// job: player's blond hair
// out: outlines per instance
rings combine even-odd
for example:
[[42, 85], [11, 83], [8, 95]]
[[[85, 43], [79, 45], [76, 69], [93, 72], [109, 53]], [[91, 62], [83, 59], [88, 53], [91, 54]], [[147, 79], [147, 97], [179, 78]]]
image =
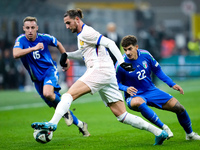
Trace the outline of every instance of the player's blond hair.
[[23, 23], [27, 21], [35, 21], [37, 24], [37, 18], [36, 17], [28, 16], [25, 18], [24, 17]]

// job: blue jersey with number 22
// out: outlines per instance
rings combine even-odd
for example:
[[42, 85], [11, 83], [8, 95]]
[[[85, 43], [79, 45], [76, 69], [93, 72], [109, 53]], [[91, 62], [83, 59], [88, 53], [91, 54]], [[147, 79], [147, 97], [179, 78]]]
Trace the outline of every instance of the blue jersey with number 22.
[[132, 67], [135, 68], [135, 71], [131, 72], [126, 71], [116, 63], [115, 67], [116, 69], [116, 76], [118, 81], [119, 89], [123, 91], [124, 91], [125, 97], [125, 99], [129, 97], [130, 95], [126, 92], [128, 87], [133, 86], [131, 87], [135, 87], [138, 91], [137, 94], [141, 94], [145, 92], [146, 91], [152, 90], [156, 88], [151, 79], [151, 71], [153, 71], [160, 79], [171, 87], [176, 84], [161, 70], [161, 68], [159, 64], [148, 51], [139, 49], [137, 51], [138, 55], [138, 59], [136, 60], [131, 60], [127, 58], [126, 54], [124, 54], [124, 58], [125, 62], [130, 63], [134, 66]]

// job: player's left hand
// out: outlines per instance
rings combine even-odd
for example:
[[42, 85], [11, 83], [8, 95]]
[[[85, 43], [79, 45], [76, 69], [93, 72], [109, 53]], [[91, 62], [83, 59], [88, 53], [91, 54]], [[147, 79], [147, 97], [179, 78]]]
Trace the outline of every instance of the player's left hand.
[[184, 94], [184, 92], [182, 88], [178, 85], [177, 84], [172, 87], [174, 90], [180, 91], [180, 94]]
[[136, 88], [129, 86], [131, 87], [128, 87], [126, 92], [132, 96], [136, 95], [136, 94], [138, 90]]
[[127, 71], [134, 71], [136, 69], [134, 68], [133, 67], [131, 63], [129, 63], [124, 62], [120, 64], [121, 67]]

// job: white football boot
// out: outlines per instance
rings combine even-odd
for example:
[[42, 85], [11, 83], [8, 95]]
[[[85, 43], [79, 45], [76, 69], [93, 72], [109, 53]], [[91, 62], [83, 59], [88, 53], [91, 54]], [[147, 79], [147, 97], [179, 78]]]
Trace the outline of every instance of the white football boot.
[[168, 133], [168, 135], [167, 140], [169, 140], [172, 136], [173, 138], [173, 133], [172, 132], [168, 126], [164, 124], [162, 128], [164, 130]]
[[64, 117], [65, 123], [69, 126], [71, 126], [73, 122], [73, 118], [69, 110], [68, 111], [65, 115], [64, 113], [63, 119]]
[[83, 122], [83, 127], [81, 128], [79, 128], [79, 131], [84, 135], [82, 136], [86, 137], [90, 136], [90, 134], [88, 130], [88, 126], [87, 123]]
[[189, 134], [186, 134], [186, 140], [200, 140], [200, 137], [197, 133], [193, 132]]

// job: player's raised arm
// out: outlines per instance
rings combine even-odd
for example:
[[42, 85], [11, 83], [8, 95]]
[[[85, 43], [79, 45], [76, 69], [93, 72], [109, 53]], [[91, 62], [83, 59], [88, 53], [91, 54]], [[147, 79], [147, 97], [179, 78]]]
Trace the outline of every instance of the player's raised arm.
[[38, 49], [43, 49], [44, 47], [43, 43], [38, 43], [36, 46], [24, 49], [16, 47], [16, 49], [14, 46], [13, 51], [13, 56], [15, 59], [20, 58], [33, 51], [40, 50]]

